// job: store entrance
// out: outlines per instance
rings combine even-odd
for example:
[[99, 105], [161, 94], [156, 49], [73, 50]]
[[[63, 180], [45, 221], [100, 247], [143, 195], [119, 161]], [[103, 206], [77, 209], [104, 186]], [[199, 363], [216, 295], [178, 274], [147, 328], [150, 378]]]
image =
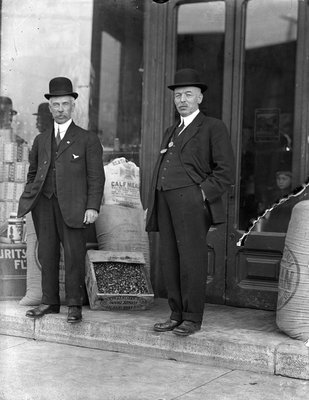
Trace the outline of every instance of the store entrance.
[[301, 129], [298, 111], [301, 107], [300, 90], [297, 85], [299, 68], [302, 61], [299, 53], [301, 39], [298, 34], [300, 28], [298, 19], [300, 2], [296, 1], [267, 1], [253, 0], [239, 3], [239, 11], [236, 15], [235, 44], [240, 43], [239, 53], [235, 53], [235, 61], [240, 60], [233, 74], [234, 86], [237, 90], [236, 98], [239, 104], [232, 104], [232, 118], [231, 129], [236, 141], [238, 172], [236, 178], [236, 189], [234, 198], [230, 200], [229, 211], [233, 221], [228, 230], [227, 262], [226, 277], [226, 304], [272, 310], [276, 308], [278, 279], [285, 238], [293, 207], [299, 201], [303, 199], [303, 195], [294, 196], [296, 190], [302, 182], [301, 169], [306, 166], [300, 156]]

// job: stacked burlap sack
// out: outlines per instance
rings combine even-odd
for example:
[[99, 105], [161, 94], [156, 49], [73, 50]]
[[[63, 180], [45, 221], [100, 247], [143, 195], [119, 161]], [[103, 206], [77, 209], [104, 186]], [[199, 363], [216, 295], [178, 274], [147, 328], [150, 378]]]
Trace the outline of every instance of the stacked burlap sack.
[[122, 157], [112, 161], [104, 167], [106, 179], [105, 183], [103, 201], [100, 210], [99, 217], [95, 223], [98, 245], [98, 250], [115, 251], [142, 252], [144, 256], [146, 264], [146, 270], [149, 275], [150, 268], [149, 245], [148, 235], [145, 230], [144, 212], [140, 197], [140, 175], [138, 166]]
[[285, 245], [280, 267], [276, 321], [278, 327], [290, 337], [296, 339], [309, 343], [309, 200], [299, 202], [294, 206], [291, 217], [285, 241]]

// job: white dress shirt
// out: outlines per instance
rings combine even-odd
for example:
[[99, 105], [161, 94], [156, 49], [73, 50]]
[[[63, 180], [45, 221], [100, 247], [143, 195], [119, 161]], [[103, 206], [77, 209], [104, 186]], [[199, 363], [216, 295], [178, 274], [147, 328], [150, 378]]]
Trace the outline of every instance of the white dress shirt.
[[62, 124], [59, 124], [54, 121], [54, 129], [55, 137], [57, 136], [58, 128], [59, 128], [61, 140], [62, 140], [65, 135], [66, 132], [72, 121], [72, 119], [71, 119], [66, 122]]
[[197, 110], [188, 116], [184, 117], [181, 116], [181, 122], [179, 126], [183, 123], [184, 123], [184, 126], [182, 130], [179, 134], [180, 135], [185, 128], [193, 121], [200, 111], [198, 108]]

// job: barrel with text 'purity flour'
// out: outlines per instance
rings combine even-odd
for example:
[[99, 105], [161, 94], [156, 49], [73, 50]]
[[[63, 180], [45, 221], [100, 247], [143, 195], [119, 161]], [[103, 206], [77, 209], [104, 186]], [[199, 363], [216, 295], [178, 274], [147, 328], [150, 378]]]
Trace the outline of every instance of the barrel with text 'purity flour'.
[[27, 262], [26, 257], [26, 243], [0, 243], [0, 300], [16, 300], [21, 298], [25, 294], [26, 288]]
[[305, 200], [300, 202], [294, 206], [291, 217], [285, 241], [285, 245], [280, 267], [276, 321], [278, 327], [290, 337], [309, 343], [309, 201]]

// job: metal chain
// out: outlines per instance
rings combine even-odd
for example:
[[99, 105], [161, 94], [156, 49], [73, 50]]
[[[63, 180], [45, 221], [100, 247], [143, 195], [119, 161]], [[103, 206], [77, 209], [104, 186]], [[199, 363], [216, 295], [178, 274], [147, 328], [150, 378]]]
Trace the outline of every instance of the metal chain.
[[276, 202], [269, 208], [265, 210], [263, 214], [253, 221], [251, 226], [241, 237], [238, 241], [236, 245], [240, 247], [241, 246], [243, 246], [247, 237], [251, 232], [259, 221], [266, 216], [267, 213], [270, 212], [279, 206], [290, 200], [292, 198], [300, 196], [306, 189], [309, 185], [309, 180], [308, 182], [303, 184], [297, 189], [292, 193]]

